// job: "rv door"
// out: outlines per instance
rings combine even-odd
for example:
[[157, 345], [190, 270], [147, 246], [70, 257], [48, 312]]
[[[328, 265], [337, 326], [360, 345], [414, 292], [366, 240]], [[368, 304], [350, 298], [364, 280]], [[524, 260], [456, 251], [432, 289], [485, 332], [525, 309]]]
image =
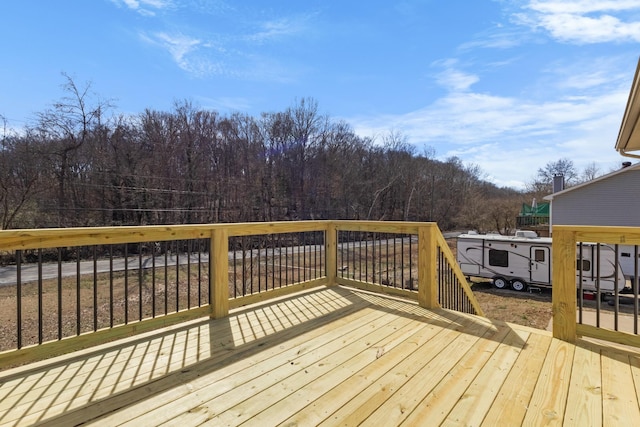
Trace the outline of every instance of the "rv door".
[[548, 247], [540, 246], [532, 246], [530, 250], [530, 281], [534, 283], [544, 283], [546, 284], [550, 283], [551, 274], [550, 261], [550, 250]]

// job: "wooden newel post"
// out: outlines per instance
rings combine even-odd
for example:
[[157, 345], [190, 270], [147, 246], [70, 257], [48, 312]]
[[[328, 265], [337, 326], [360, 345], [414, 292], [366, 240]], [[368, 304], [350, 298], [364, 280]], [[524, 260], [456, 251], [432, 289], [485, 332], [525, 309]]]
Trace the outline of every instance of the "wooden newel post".
[[439, 307], [437, 289], [436, 239], [434, 222], [418, 228], [418, 301], [420, 306], [430, 309]]
[[328, 280], [327, 285], [336, 285], [337, 271], [337, 232], [335, 223], [331, 222], [327, 224], [325, 240], [326, 275]]
[[576, 276], [576, 244], [574, 233], [570, 231], [565, 231], [554, 227], [553, 233], [552, 254], [553, 273], [552, 280], [552, 302], [553, 324], [553, 337], [570, 342], [575, 342], [577, 338], [576, 327], [576, 307], [577, 303]]
[[211, 303], [211, 309], [210, 318], [219, 318], [227, 316], [229, 312], [229, 279], [228, 275], [229, 261], [228, 255], [229, 251], [228, 244], [228, 231], [223, 228], [217, 228], [212, 231], [210, 247], [210, 272], [209, 272]]

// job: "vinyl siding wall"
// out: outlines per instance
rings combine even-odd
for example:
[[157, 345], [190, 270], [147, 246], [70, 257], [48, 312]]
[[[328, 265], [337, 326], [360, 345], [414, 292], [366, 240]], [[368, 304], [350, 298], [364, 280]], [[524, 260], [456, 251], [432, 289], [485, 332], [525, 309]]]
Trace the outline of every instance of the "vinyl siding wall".
[[559, 195], [553, 198], [552, 205], [551, 220], [554, 225], [591, 225], [614, 226], [640, 226], [640, 170], [631, 170], [611, 177]]

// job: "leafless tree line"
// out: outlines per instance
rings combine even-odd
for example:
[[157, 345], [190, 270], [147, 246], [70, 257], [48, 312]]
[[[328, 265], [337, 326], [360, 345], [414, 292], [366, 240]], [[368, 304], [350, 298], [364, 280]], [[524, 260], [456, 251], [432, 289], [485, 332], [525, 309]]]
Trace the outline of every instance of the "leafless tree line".
[[237, 113], [226, 115], [198, 108], [188, 101], [176, 102], [171, 112], [148, 110], [134, 116], [106, 116], [113, 108], [109, 102], [96, 100], [88, 84], [81, 87], [66, 75], [65, 97], [37, 116], [35, 123], [17, 132], [4, 127], [0, 139], [0, 224], [2, 229], [17, 228], [269, 221], [308, 219], [352, 219], [437, 221], [442, 229], [473, 228], [482, 230], [503, 228], [503, 218], [514, 218], [524, 195], [512, 190], [501, 189], [483, 180], [479, 168], [465, 165], [456, 157], [439, 162], [429, 149], [419, 154], [400, 133], [392, 132], [378, 140], [358, 136], [348, 124], [320, 113], [316, 100], [305, 98], [283, 111], [263, 113], [258, 117]]

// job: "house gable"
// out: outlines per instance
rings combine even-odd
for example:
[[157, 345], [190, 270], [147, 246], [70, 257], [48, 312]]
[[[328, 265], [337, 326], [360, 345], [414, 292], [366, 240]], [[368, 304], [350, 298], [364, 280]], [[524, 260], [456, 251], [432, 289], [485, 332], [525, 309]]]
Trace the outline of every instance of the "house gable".
[[587, 225], [610, 226], [640, 226], [640, 169], [635, 165], [627, 170], [621, 170], [578, 186], [554, 194], [544, 199], [552, 200], [551, 217], [552, 225]]

